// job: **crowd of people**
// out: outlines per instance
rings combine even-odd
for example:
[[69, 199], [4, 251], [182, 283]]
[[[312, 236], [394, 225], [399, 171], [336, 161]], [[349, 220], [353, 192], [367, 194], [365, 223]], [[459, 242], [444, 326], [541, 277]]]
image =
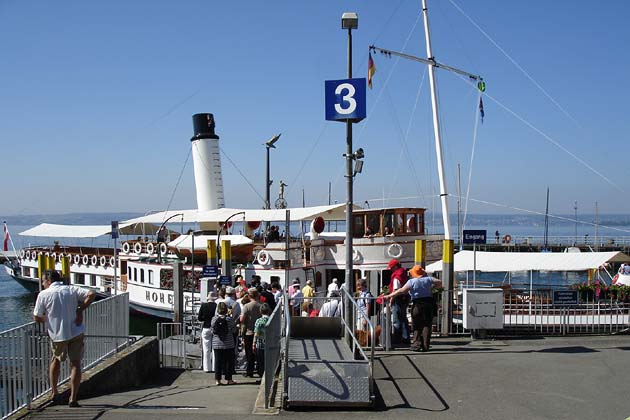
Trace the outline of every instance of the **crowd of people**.
[[[249, 285], [242, 276], [235, 276], [235, 286], [222, 286], [217, 283], [200, 308], [197, 319], [202, 322], [202, 367], [205, 372], [214, 372], [216, 385], [237, 384], [233, 379], [239, 361], [244, 354], [244, 376], [252, 378], [263, 376], [265, 368], [266, 329], [269, 318], [283, 294], [281, 286], [277, 283], [262, 283], [259, 276], [253, 276]], [[57, 398], [57, 386], [61, 362], [69, 357], [71, 368], [71, 392], [69, 402], [70, 407], [78, 407], [77, 397], [81, 378], [81, 360], [83, 353], [83, 312], [94, 300], [94, 292], [65, 284], [57, 271], [49, 271], [42, 276], [42, 291], [38, 296], [33, 315], [35, 321], [45, 323], [51, 340], [53, 355], [49, 372], [53, 399]], [[388, 265], [391, 275], [388, 293], [381, 296], [383, 302], [390, 302], [393, 329], [392, 336], [394, 343], [410, 343], [410, 349], [416, 351], [429, 351], [432, 321], [436, 308], [432, 287], [439, 284], [438, 280], [428, 275], [421, 266], [415, 265], [408, 271], [403, 268], [397, 259], [392, 259]], [[325, 299], [316, 297], [316, 291], [312, 280], [307, 280], [303, 288], [299, 279], [295, 279], [287, 292], [291, 313], [295, 316], [341, 317], [343, 306], [340, 299], [340, 286], [334, 277], [327, 287]], [[357, 328], [366, 329], [366, 319], [373, 315], [376, 302], [369, 290], [367, 279], [361, 279], [357, 284], [356, 292], [357, 312]], [[407, 310], [411, 304], [411, 329], [408, 323]]]
[[202, 369], [209, 373], [214, 372], [216, 385], [231, 385], [236, 383], [233, 379], [239, 360], [244, 356], [245, 377], [262, 377], [264, 373], [264, 355], [266, 340], [266, 324], [282, 293], [280, 284], [261, 283], [260, 278], [254, 277], [248, 286], [242, 276], [236, 276], [236, 287], [215, 285], [215, 289], [208, 294], [207, 301], [200, 306], [198, 320], [202, 322]]

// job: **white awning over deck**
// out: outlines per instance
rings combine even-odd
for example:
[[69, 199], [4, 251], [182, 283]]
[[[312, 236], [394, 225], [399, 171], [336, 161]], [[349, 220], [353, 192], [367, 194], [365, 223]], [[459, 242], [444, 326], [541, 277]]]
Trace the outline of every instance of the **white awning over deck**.
[[[111, 234], [111, 225], [64, 225], [44, 223], [19, 233], [20, 236], [45, 237], [72, 238], [95, 238], [101, 236]], [[126, 235], [153, 235], [157, 232], [158, 226], [147, 223], [121, 223], [119, 226], [120, 233]]]
[[[630, 256], [620, 252], [593, 252], [571, 253], [545, 253], [523, 252], [494, 252], [476, 251], [476, 270], [482, 272], [505, 272], [528, 271], [584, 271], [598, 268], [606, 263], [613, 263], [630, 262]], [[475, 270], [474, 251], [459, 251], [454, 257], [454, 268], [456, 272]], [[428, 273], [442, 271], [442, 261], [438, 261], [426, 267]]]
[[[290, 217], [292, 221], [311, 220], [319, 216], [326, 220], [345, 220], [345, 204], [338, 204], [322, 206], [306, 207], [286, 209], [247, 209], [225, 208], [204, 211], [200, 210], [175, 210], [156, 213], [128, 220], [124, 223], [153, 223], [158, 225], [171, 218], [171, 222], [198, 223], [221, 223], [230, 218], [231, 222], [246, 221], [268, 221], [281, 222], [286, 219], [285, 211], [290, 209]], [[361, 207], [355, 206], [358, 210]]]

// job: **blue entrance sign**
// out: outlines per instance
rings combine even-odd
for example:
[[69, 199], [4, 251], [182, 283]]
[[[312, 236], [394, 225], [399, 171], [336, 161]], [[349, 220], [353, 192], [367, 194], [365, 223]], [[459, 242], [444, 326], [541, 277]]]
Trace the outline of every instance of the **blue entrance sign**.
[[553, 290], [553, 305], [578, 305], [579, 301], [578, 290]]
[[232, 284], [232, 280], [230, 276], [221, 276], [219, 281], [221, 285], [223, 285], [228, 286]]
[[325, 81], [325, 108], [326, 120], [359, 122], [366, 117], [366, 78], [355, 78], [353, 79], [331, 80]]
[[463, 230], [463, 244], [486, 244], [486, 240], [487, 230]]
[[202, 269], [202, 277], [214, 277], [214, 278], [218, 277], [218, 266], [214, 265], [204, 265]]

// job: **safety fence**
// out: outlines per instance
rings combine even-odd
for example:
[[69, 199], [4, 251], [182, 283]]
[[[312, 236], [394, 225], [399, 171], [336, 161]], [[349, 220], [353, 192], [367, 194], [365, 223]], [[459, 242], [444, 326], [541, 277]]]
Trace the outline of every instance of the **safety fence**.
[[[32, 322], [0, 333], [0, 414], [3, 419], [25, 407], [30, 407], [32, 401], [50, 392], [48, 368], [51, 356], [50, 342], [45, 325]], [[125, 348], [134, 342], [135, 338], [129, 336], [129, 301], [128, 294], [124, 293], [94, 303], [84, 312], [85, 336], [85, 345], [82, 363], [83, 369], [87, 369]], [[66, 383], [71, 375], [68, 360], [61, 365], [60, 384]]]
[[[548, 335], [613, 334], [630, 330], [630, 304], [622, 302], [612, 298], [600, 299], [590, 296], [582, 296], [577, 304], [570, 305], [553, 303], [553, 290], [516, 291], [510, 290], [505, 290], [503, 300], [503, 328], [492, 332], [497, 334]], [[463, 319], [463, 292], [461, 288], [451, 293], [453, 301], [450, 327], [449, 331], [442, 331], [442, 319], [445, 315], [443, 301], [443, 296], [449, 295], [445, 292], [436, 295], [438, 312], [434, 316], [433, 333], [441, 335], [449, 334], [453, 335], [473, 333], [464, 328]]]

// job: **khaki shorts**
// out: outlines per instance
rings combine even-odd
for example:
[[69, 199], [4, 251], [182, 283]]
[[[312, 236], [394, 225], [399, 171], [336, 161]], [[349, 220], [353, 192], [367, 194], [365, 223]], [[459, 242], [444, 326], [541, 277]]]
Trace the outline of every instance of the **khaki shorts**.
[[51, 346], [53, 357], [57, 359], [62, 362], [68, 358], [72, 361], [79, 361], [82, 359], [84, 347], [84, 335], [80, 333], [80, 335], [69, 340], [57, 342], [51, 341]]

